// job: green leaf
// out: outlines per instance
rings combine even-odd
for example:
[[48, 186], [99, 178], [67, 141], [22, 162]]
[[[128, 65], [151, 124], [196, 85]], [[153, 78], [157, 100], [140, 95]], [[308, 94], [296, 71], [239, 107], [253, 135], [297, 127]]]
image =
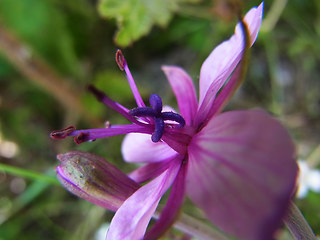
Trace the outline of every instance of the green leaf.
[[183, 2], [195, 2], [191, 0], [121, 0], [123, 1], [115, 0], [99, 0], [98, 10], [103, 17], [115, 19], [118, 25], [118, 32], [116, 33], [115, 40], [118, 45], [125, 47], [132, 43], [134, 41], [149, 33], [154, 24], [165, 28], [172, 17], [174, 12], [178, 10], [178, 3]]
[[[99, 89], [100, 89], [106, 93], [110, 98], [122, 103], [132, 100], [133, 98], [132, 92], [130, 88], [127, 80], [123, 72], [119, 71], [115, 71], [105, 70], [106, 71], [101, 71], [97, 73], [94, 79], [94, 85]], [[139, 88], [140, 93], [143, 97], [145, 94], [145, 92], [143, 88], [141, 89]]]

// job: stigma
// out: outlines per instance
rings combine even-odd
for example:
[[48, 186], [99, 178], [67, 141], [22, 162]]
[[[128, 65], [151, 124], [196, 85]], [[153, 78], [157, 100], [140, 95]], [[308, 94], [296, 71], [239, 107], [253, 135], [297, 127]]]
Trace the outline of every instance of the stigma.
[[135, 117], [145, 117], [153, 119], [154, 123], [154, 131], [151, 136], [151, 140], [154, 142], [159, 142], [164, 132], [166, 124], [165, 121], [172, 121], [178, 123], [173, 125], [180, 128], [181, 128], [185, 126], [185, 122], [184, 118], [180, 115], [176, 113], [172, 112], [165, 112], [161, 111], [163, 110], [162, 100], [159, 95], [155, 94], [151, 94], [149, 100], [150, 106], [152, 107], [141, 107], [135, 108], [129, 111], [129, 114]]

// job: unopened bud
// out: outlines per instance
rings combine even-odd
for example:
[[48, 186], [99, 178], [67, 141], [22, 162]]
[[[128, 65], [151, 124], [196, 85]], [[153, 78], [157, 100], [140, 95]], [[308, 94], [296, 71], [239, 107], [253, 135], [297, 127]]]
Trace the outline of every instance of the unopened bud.
[[74, 151], [63, 154], [59, 154], [57, 157], [62, 163], [56, 168], [58, 178], [63, 185], [71, 192], [79, 197], [83, 198], [94, 204], [113, 211], [116, 211], [128, 197], [138, 189], [139, 185], [118, 169], [113, 165], [109, 163], [103, 158], [93, 154], [80, 151]]

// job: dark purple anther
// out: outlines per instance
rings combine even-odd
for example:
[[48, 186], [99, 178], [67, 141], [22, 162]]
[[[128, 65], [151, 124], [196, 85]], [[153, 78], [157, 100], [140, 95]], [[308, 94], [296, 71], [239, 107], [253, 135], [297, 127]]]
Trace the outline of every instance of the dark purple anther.
[[50, 134], [50, 137], [54, 139], [62, 139], [66, 138], [69, 134], [76, 130], [77, 129], [73, 126], [70, 126], [60, 130], [54, 131]]
[[105, 99], [105, 94], [101, 91], [96, 88], [92, 85], [90, 85], [89, 84], [88, 89], [98, 100], [98, 101], [103, 102], [104, 97]]
[[89, 138], [88, 140], [89, 134], [87, 133], [82, 133], [78, 134], [78, 135], [74, 137], [74, 140], [78, 145], [89, 140]]
[[185, 121], [182, 116], [176, 113], [172, 112], [162, 112], [162, 101], [160, 97], [156, 94], [152, 94], [149, 99], [149, 100], [151, 107], [141, 107], [135, 108], [129, 111], [129, 114], [133, 116], [140, 117], [149, 117], [154, 118], [154, 122], [155, 126], [154, 131], [151, 138], [153, 142], [159, 142], [164, 132], [165, 126], [165, 120], [170, 120], [179, 123], [179, 127], [184, 127], [185, 123]]
[[122, 72], [127, 64], [125, 59], [121, 51], [122, 50], [117, 50], [116, 55], [116, 61], [121, 71], [122, 69]]

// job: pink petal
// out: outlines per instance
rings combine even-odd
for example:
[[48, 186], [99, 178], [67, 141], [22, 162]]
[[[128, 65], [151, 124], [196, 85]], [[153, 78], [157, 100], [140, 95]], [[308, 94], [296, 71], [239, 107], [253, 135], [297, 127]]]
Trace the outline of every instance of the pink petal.
[[162, 196], [167, 190], [171, 185], [176, 177], [180, 168], [181, 161], [172, 161], [172, 165], [164, 172], [158, 177], [152, 181], [142, 187], [129, 197], [123, 204], [116, 213], [114, 217], [111, 222], [109, 230], [107, 234], [107, 240], [113, 240], [117, 239], [126, 240], [141, 240], [146, 230], [148, 224]]
[[297, 169], [294, 146], [288, 134], [281, 124], [266, 113], [258, 110], [236, 111], [224, 113], [213, 118], [193, 139], [189, 147], [189, 162], [187, 180], [187, 192], [191, 199], [201, 208], [211, 221], [224, 231], [240, 239], [255, 240], [271, 239], [274, 232], [279, 225], [288, 205], [290, 197], [296, 181]]
[[170, 165], [171, 164], [169, 164], [172, 159], [168, 159], [168, 160], [161, 161], [159, 162], [155, 162], [149, 163], [141, 167], [140, 167], [128, 174], [128, 176], [136, 182], [140, 184], [148, 181], [154, 178], [155, 178], [161, 174], [166, 170], [167, 170]]
[[197, 100], [194, 85], [190, 77], [182, 68], [173, 66], [163, 66], [162, 69], [166, 75], [173, 90], [176, 96], [177, 101], [179, 108], [181, 114], [185, 120], [187, 125], [192, 125], [192, 120], [196, 114], [198, 103], [197, 105]]
[[[207, 94], [212, 95], [212, 101], [220, 89], [234, 70], [236, 66], [239, 62], [241, 58], [242, 53], [244, 44], [243, 42], [244, 38], [242, 33], [238, 24], [236, 28], [235, 33], [229, 40], [225, 41], [218, 46], [213, 51], [205, 61], [201, 67], [200, 78], [200, 94], [199, 107], [203, 102], [203, 101]], [[244, 19], [248, 26], [249, 30], [251, 34], [251, 44], [253, 44], [256, 39], [259, 30], [261, 25], [263, 7], [263, 3], [257, 8], [252, 8], [246, 15]]]
[[[232, 96], [239, 83], [239, 79], [241, 78], [241, 74], [243, 65], [241, 61], [237, 66], [230, 79], [228, 82], [222, 89], [218, 95], [214, 100], [213, 104], [212, 105], [208, 105], [202, 104], [201, 109], [199, 109], [199, 113], [206, 113], [204, 114], [198, 114], [197, 118], [197, 122], [201, 122], [204, 127], [210, 119], [216, 114], [220, 113], [229, 100]], [[201, 118], [201, 117], [205, 117], [206, 118]]]
[[121, 149], [124, 160], [128, 162], [134, 162], [138, 163], [149, 162], [157, 162], [165, 160], [172, 157], [176, 155], [177, 153], [164, 142], [158, 142], [156, 143], [152, 142], [150, 135], [146, 134], [133, 133], [131, 134], [127, 134], [123, 140]]
[[113, 211], [116, 211], [127, 198], [139, 188], [139, 185], [103, 158], [93, 154], [79, 151], [73, 151], [68, 153], [60, 154], [56, 157], [62, 162], [57, 168], [57, 176], [59, 180], [65, 188], [77, 196], [83, 198], [92, 203]]
[[147, 233], [144, 238], [144, 240], [160, 239], [161, 236], [165, 234], [165, 232], [169, 229], [176, 219], [183, 202], [185, 194], [185, 177], [187, 168], [187, 164], [182, 164], [179, 172], [174, 182], [167, 202], [159, 218], [151, 229]]

